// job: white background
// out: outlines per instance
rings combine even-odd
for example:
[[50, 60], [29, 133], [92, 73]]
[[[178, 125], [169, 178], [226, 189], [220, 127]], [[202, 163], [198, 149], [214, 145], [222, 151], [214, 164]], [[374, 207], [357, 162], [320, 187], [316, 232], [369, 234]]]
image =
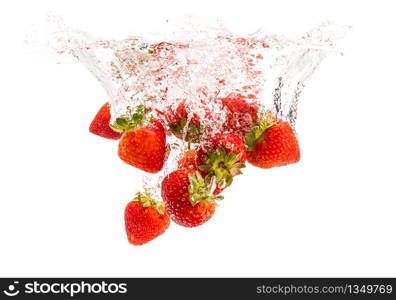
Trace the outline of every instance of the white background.
[[[396, 276], [395, 131], [395, 10], [391, 8], [392, 1], [147, 1], [69, 1], [2, 1], [0, 9], [0, 99], [1, 103], [0, 190], [0, 276]], [[302, 150], [301, 162], [292, 166], [268, 170], [250, 167], [225, 194], [226, 198], [211, 221], [200, 228], [188, 229], [173, 224], [165, 234], [145, 246], [133, 247], [127, 243], [123, 225], [123, 209], [139, 185], [141, 173], [121, 162], [116, 153], [117, 143], [88, 134], [89, 122], [107, 96], [101, 86], [83, 67], [77, 64], [58, 65], [44, 56], [31, 53], [23, 47], [23, 40], [31, 24], [43, 21], [47, 12], [63, 16], [67, 23], [105, 38], [122, 38], [129, 34], [142, 35], [159, 30], [166, 19], [191, 14], [205, 17], [222, 19], [234, 30], [249, 32], [261, 27], [273, 32], [296, 36], [328, 19], [355, 26], [342, 45], [346, 55], [328, 57], [315, 74], [303, 93], [297, 126]]]

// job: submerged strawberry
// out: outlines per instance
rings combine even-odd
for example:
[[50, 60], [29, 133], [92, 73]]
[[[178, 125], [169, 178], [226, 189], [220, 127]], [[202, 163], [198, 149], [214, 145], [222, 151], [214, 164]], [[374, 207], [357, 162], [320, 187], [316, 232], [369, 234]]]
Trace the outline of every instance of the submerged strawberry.
[[211, 190], [213, 189], [213, 181], [209, 184], [205, 182], [199, 172], [189, 169], [178, 169], [165, 177], [161, 185], [161, 193], [165, 203], [165, 209], [175, 223], [187, 227], [195, 227], [201, 225], [209, 220], [213, 215], [215, 211], [215, 200], [219, 200], [223, 197], [213, 195]]
[[300, 151], [297, 138], [292, 128], [288, 122], [277, 121], [270, 116], [265, 120], [261, 120], [254, 126], [253, 130], [246, 135], [245, 141], [247, 148], [247, 160], [253, 165], [262, 168], [269, 168], [287, 165], [298, 162], [300, 158]]
[[132, 245], [142, 245], [154, 239], [166, 231], [170, 223], [170, 217], [164, 210], [163, 204], [154, 200], [148, 196], [138, 193], [136, 197], [133, 201], [129, 202], [125, 209], [125, 227], [128, 240]]
[[141, 105], [137, 107], [137, 108], [135, 113], [130, 112], [123, 117], [116, 119], [116, 123], [110, 126], [116, 130], [123, 132], [122, 138], [119, 143], [118, 154], [121, 159], [128, 164], [150, 173], [156, 173], [162, 170], [164, 164], [167, 158], [168, 150], [166, 143], [166, 137], [164, 128], [160, 121], [154, 119], [147, 121], [147, 125], [145, 125], [145, 119], [146, 109]]
[[97, 113], [90, 125], [89, 130], [92, 133], [96, 135], [100, 136], [104, 138], [116, 140], [120, 138], [122, 134], [113, 130], [110, 126], [110, 121], [111, 117], [110, 110], [110, 105], [107, 101], [100, 109]]
[[196, 169], [196, 150], [188, 150], [190, 151], [186, 151], [179, 160], [178, 163], [178, 167], [181, 168], [192, 169]]
[[170, 111], [166, 117], [168, 124], [169, 131], [171, 131], [175, 136], [188, 142], [194, 143], [198, 143], [202, 134], [202, 131], [200, 119], [197, 114], [193, 114], [189, 121], [189, 114], [186, 105], [186, 101], [182, 101], [177, 107], [175, 111]]
[[217, 194], [232, 183], [234, 176], [242, 174], [241, 169], [245, 167], [246, 155], [245, 146], [241, 138], [237, 135], [233, 134], [219, 133], [209, 140], [202, 146], [198, 150], [196, 160], [196, 164], [205, 177], [205, 179], [208, 183], [213, 177], [216, 179], [217, 187], [214, 194]]
[[233, 93], [226, 97], [221, 99], [224, 109], [225, 107], [227, 112], [225, 126], [226, 131], [243, 134], [243, 135], [250, 131], [252, 126], [258, 121], [258, 115], [259, 107], [257, 103], [253, 102], [248, 102], [246, 98], [240, 94]]

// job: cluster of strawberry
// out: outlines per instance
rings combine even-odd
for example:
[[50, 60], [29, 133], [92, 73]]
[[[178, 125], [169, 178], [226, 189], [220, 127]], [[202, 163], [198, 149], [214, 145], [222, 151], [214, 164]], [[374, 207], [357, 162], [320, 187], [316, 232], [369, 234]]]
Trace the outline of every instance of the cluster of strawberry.
[[125, 221], [126, 231], [129, 242], [135, 245], [144, 244], [162, 234], [169, 226], [170, 220], [182, 226], [193, 227], [201, 225], [209, 220], [214, 214], [217, 201], [223, 198], [220, 194], [224, 189], [231, 185], [235, 176], [239, 175], [246, 162], [261, 168], [270, 168], [294, 163], [300, 160], [299, 144], [290, 123], [275, 119], [270, 113], [259, 113], [259, 105], [240, 94], [232, 94], [220, 100], [227, 115], [223, 131], [213, 135], [207, 134], [208, 129], [204, 127], [198, 115], [188, 117], [186, 101], [181, 101], [175, 110], [158, 114], [154, 117], [150, 110], [142, 105], [130, 110], [123, 116], [116, 119], [114, 123], [110, 124], [110, 107], [107, 102], [97, 114], [90, 126], [90, 132], [108, 139], [119, 139], [118, 154], [121, 159], [128, 164], [150, 173], [156, 173], [162, 170], [169, 151], [166, 141], [167, 135], [173, 135], [195, 145], [195, 149], [185, 152], [178, 162], [178, 169], [168, 174], [163, 180], [161, 186], [162, 201], [156, 201], [146, 194], [140, 193], [127, 206], [125, 212]]

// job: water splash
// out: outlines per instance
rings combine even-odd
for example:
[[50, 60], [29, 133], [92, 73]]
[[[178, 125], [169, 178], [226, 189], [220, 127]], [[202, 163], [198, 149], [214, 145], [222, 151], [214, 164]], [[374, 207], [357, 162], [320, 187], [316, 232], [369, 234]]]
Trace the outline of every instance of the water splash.
[[[108, 94], [111, 105], [112, 120], [125, 113], [128, 108], [142, 104], [149, 108], [159, 118], [163, 118], [167, 111], [176, 109], [180, 102], [186, 101], [189, 123], [194, 115], [199, 117], [203, 126], [209, 130], [205, 134], [212, 134], [223, 130], [226, 117], [220, 99], [234, 93], [242, 94], [250, 101], [258, 102], [263, 112], [270, 110], [278, 118], [288, 121], [295, 127], [300, 96], [308, 80], [325, 57], [330, 53], [342, 54], [337, 48], [338, 43], [348, 31], [349, 27], [327, 22], [299, 37], [293, 38], [269, 34], [261, 30], [244, 36], [237, 35], [229, 30], [219, 21], [208, 24], [198, 24], [188, 20], [176, 29], [168, 21], [165, 25], [169, 29], [148, 38], [131, 36], [121, 40], [104, 40], [68, 26], [58, 17], [49, 17], [48, 22], [52, 37], [48, 41], [47, 46], [60, 54], [72, 56], [80, 62], [98, 79]], [[172, 136], [168, 141], [173, 149], [163, 172], [154, 179], [158, 183], [167, 172], [173, 170], [176, 166], [177, 157], [190, 145]], [[146, 177], [144, 186], [148, 186]]]

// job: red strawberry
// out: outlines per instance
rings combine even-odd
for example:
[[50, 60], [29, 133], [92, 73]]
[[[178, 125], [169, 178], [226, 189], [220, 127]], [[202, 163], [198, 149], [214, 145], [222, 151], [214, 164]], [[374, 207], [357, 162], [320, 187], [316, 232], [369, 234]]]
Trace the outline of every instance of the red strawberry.
[[271, 116], [266, 120], [262, 120], [257, 123], [253, 130], [246, 135], [245, 142], [247, 146], [247, 160], [253, 165], [262, 168], [269, 168], [286, 165], [298, 162], [300, 158], [300, 153], [298, 141], [291, 126], [288, 122], [276, 121]]
[[123, 117], [116, 119], [116, 123], [110, 126], [115, 129], [124, 132], [119, 143], [118, 154], [121, 159], [128, 164], [150, 173], [158, 173], [162, 168], [167, 158], [168, 150], [166, 143], [166, 138], [165, 131], [161, 122], [155, 119], [150, 121], [149, 125], [144, 125], [146, 109], [142, 106], [138, 106], [135, 113], [128, 112], [130, 113]]
[[212, 177], [216, 178], [217, 188], [214, 193], [217, 194], [223, 190], [227, 186], [231, 185], [234, 176], [241, 174], [241, 169], [245, 167], [246, 155], [245, 145], [242, 140], [238, 135], [232, 134], [219, 133], [217, 134], [198, 149], [196, 160], [196, 164], [205, 176], [205, 181], [210, 181]]
[[139, 193], [134, 200], [128, 203], [125, 210], [125, 227], [128, 239], [129, 242], [134, 245], [142, 245], [154, 239], [166, 231], [170, 223], [170, 219], [169, 215], [165, 213], [163, 204], [155, 201], [149, 197]]
[[190, 169], [178, 169], [165, 177], [162, 183], [161, 188], [162, 198], [164, 199], [166, 211], [174, 222], [182, 226], [189, 227], [195, 227], [201, 225], [209, 220], [215, 212], [215, 205], [214, 201], [223, 198], [220, 196], [213, 196], [211, 190], [214, 182], [212, 181], [210, 185], [206, 183], [198, 172]]
[[116, 140], [120, 138], [122, 134], [113, 130], [109, 125], [111, 117], [110, 110], [110, 105], [107, 101], [100, 109], [97, 113], [90, 125], [89, 130], [92, 133], [96, 135], [100, 136], [104, 138]]
[[178, 166], [179, 168], [194, 169], [196, 168], [196, 163], [195, 165], [196, 157], [196, 150], [188, 150], [190, 151], [186, 151], [179, 160], [178, 162]]
[[200, 138], [202, 134], [202, 130], [200, 122], [200, 119], [198, 115], [194, 114], [188, 124], [187, 130], [184, 128], [187, 124], [189, 115], [187, 109], [186, 105], [186, 101], [182, 101], [177, 107], [175, 111], [167, 113], [166, 120], [167, 120], [169, 129], [175, 136], [188, 142], [196, 143], [199, 142]]
[[223, 105], [227, 110], [227, 117], [225, 125], [226, 130], [231, 132], [243, 134], [243, 135], [250, 131], [253, 124], [255, 124], [258, 120], [258, 113], [259, 107], [257, 103], [253, 102], [247, 102], [245, 97], [240, 94], [233, 93], [226, 97], [221, 99]]

